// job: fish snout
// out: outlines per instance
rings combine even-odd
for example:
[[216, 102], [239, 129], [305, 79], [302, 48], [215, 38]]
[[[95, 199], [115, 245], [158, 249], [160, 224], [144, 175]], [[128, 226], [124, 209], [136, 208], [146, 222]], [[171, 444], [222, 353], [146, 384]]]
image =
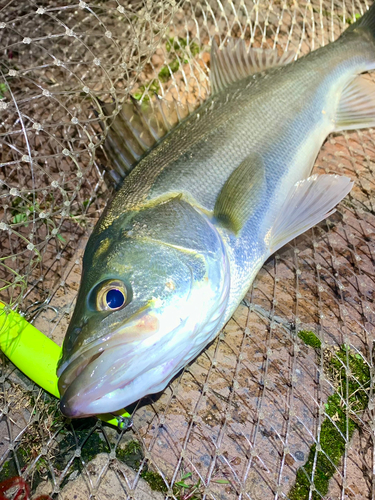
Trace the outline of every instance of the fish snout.
[[88, 352], [80, 356], [71, 362], [67, 361], [60, 366], [58, 372], [59, 379], [58, 381], [58, 385], [60, 396], [64, 395], [68, 387], [72, 385], [73, 383], [85, 369], [89, 365], [95, 361], [103, 353], [103, 349], [99, 346], [97, 348], [92, 349]]
[[89, 337], [88, 318], [86, 317], [81, 318], [81, 321], [76, 322], [73, 317], [68, 327], [65, 337], [60, 358], [57, 365], [57, 376], [60, 377], [67, 367], [70, 364], [76, 360], [76, 358], [81, 356], [82, 350], [85, 343], [87, 343], [87, 338]]
[[75, 403], [71, 404], [71, 402], [65, 395], [61, 398], [60, 403], [60, 410], [63, 415], [68, 418], [75, 418], [84, 417], [85, 415], [81, 413], [79, 408]]

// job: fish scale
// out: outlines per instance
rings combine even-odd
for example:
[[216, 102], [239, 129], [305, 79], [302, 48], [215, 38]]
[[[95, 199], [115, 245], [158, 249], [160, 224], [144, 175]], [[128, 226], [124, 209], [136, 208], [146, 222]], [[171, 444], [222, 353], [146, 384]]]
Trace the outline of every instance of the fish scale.
[[[263, 263], [273, 252], [332, 213], [336, 204], [350, 191], [352, 184], [347, 177], [328, 175], [308, 177], [323, 141], [334, 130], [375, 126], [375, 86], [357, 75], [375, 67], [375, 11], [373, 7], [335, 42], [289, 64], [290, 56], [247, 48], [243, 41], [230, 41], [227, 48], [219, 49], [213, 44], [211, 63], [213, 94], [205, 103], [171, 131], [141, 159], [107, 207], [90, 237], [84, 256], [82, 278], [76, 306], [67, 334], [58, 371], [62, 412], [70, 418], [117, 410], [147, 394], [163, 389], [170, 379], [211, 341], [232, 315]], [[112, 288], [122, 295], [119, 308], [102, 303], [103, 292]]]
[[[297, 130], [310, 120], [315, 107], [318, 121], [322, 118], [320, 114], [327, 98], [327, 89], [340, 74], [347, 73], [351, 75], [364, 71], [371, 60], [373, 45], [370, 41], [367, 58], [362, 42], [360, 48], [363, 54], [358, 58], [358, 40], [351, 42], [352, 57], [348, 60], [348, 44], [341, 40], [306, 56], [288, 67], [277, 67], [261, 74], [253, 75], [224, 89], [219, 95], [214, 95], [200, 108], [164, 139], [162, 143], [140, 162], [136, 169], [125, 180], [124, 184], [107, 213], [107, 219], [112, 220], [127, 209], [132, 209], [133, 203], [138, 209], [141, 202], [165, 195], [167, 188], [174, 192], [184, 192], [193, 195], [199, 204], [209, 210], [213, 209], [218, 193], [230, 174], [247, 154], [254, 149], [258, 151], [268, 146], [272, 140], [269, 129], [280, 128], [280, 122], [290, 126], [297, 121]], [[288, 151], [299, 148], [301, 140], [293, 129], [285, 133], [285, 142], [279, 141], [281, 147]], [[269, 100], [276, 94], [274, 106], [269, 106]], [[301, 120], [299, 114], [303, 110], [307, 118]], [[325, 75], [326, 87], [322, 83], [322, 70]], [[309, 132], [303, 129], [302, 140]], [[259, 123], [267, 125], [264, 129], [259, 129]], [[102, 223], [107, 225], [109, 220], [103, 219]], [[323, 131], [323, 139], [328, 135]], [[212, 180], [217, 188], [213, 189]]]

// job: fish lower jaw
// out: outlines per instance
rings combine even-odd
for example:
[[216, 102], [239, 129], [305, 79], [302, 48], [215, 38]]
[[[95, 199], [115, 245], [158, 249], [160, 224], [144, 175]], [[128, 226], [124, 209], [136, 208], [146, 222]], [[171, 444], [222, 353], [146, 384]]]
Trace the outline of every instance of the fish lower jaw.
[[168, 383], [178, 372], [181, 368], [179, 360], [170, 360], [165, 363], [147, 370], [140, 374], [121, 382], [121, 385], [108, 392], [110, 384], [105, 385], [106, 390], [95, 391], [95, 394], [86, 393], [85, 390], [73, 394], [67, 389], [60, 402], [60, 410], [67, 418], [81, 418], [104, 413], [108, 413], [117, 411], [133, 403], [146, 395], [153, 394], [162, 391]]

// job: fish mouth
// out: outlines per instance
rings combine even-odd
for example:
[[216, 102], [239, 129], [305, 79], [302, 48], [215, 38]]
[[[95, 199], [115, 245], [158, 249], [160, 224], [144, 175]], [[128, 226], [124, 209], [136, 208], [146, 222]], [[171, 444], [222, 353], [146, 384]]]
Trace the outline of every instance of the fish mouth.
[[165, 335], [158, 332], [140, 338], [127, 329], [126, 341], [122, 333], [103, 340], [97, 340], [83, 351], [82, 348], [67, 359], [63, 359], [58, 369], [61, 412], [68, 418], [80, 418], [98, 414], [116, 411], [136, 401], [145, 395], [161, 391], [180, 368], [182, 359], [190, 349], [190, 342], [184, 351], [173, 343], [174, 334], [184, 323], [183, 321]]
[[[109, 390], [104, 381], [110, 380], [115, 368], [127, 372], [125, 363], [131, 364], [136, 346], [152, 341], [152, 337], [157, 338], [159, 331], [159, 322], [156, 316], [146, 308], [141, 315], [137, 314], [131, 317], [126, 323], [115, 330], [89, 343], [69, 352], [64, 352], [57, 369], [58, 385], [61, 399], [60, 406], [64, 415], [70, 417], [87, 416], [73, 408], [85, 406], [80, 404], [68, 405], [67, 401], [72, 399], [74, 395], [82, 401], [88, 401], [89, 396], [99, 399]], [[68, 331], [74, 331], [77, 327], [71, 324]]]
[[65, 369], [62, 373], [59, 380], [59, 388], [61, 392], [60, 409], [67, 418], [81, 418], [99, 414], [113, 412], [125, 407], [146, 395], [162, 391], [169, 381], [180, 369], [182, 359], [189, 350], [190, 346], [184, 351], [174, 352], [166, 358], [153, 346], [143, 349], [138, 346], [116, 346], [109, 349], [100, 351], [93, 349], [83, 355]]
[[67, 389], [79, 376], [87, 367], [97, 359], [104, 353], [104, 348], [99, 345], [92, 348], [87, 352], [82, 354], [77, 357], [72, 361], [67, 361], [58, 369], [57, 374], [59, 377], [58, 386], [61, 398], [63, 397]]
[[129, 367], [133, 365], [131, 358], [134, 357], [134, 346], [114, 346], [105, 349], [99, 345], [78, 356], [74, 361], [67, 365], [60, 375], [58, 384], [61, 398], [60, 403], [60, 409], [67, 418], [78, 418], [100, 413], [117, 410], [122, 407], [115, 404], [115, 408], [108, 406], [90, 412], [89, 407], [93, 406], [105, 396], [119, 389], [123, 389], [133, 379], [133, 375], [138, 376], [135, 370], [130, 377]]

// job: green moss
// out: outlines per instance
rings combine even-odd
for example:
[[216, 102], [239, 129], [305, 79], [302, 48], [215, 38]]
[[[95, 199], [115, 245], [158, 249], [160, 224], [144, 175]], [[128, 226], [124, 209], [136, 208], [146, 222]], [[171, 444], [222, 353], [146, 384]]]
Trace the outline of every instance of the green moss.
[[320, 450], [314, 444], [310, 451], [306, 464], [298, 470], [295, 484], [289, 495], [290, 500], [308, 500], [312, 482], [312, 473], [315, 456], [317, 453], [316, 465], [313, 482], [315, 490], [312, 495], [313, 500], [318, 500], [328, 492], [329, 482], [341, 460], [345, 450], [346, 441], [351, 439], [354, 432], [358, 425], [347, 414], [347, 406], [342, 402], [347, 402], [351, 411], [358, 412], [365, 410], [368, 403], [368, 396], [367, 392], [370, 382], [370, 371], [368, 366], [360, 355], [352, 353], [347, 345], [343, 345], [338, 352], [334, 353], [328, 363], [327, 374], [337, 387], [337, 391], [329, 397], [325, 406], [325, 414], [331, 418], [327, 418], [322, 422], [320, 437]]
[[[96, 432], [93, 432], [87, 437], [95, 423], [95, 419], [84, 419], [80, 421], [73, 421], [71, 425], [74, 427], [74, 434], [71, 432], [60, 432], [65, 437], [58, 443], [58, 451], [56, 451], [54, 462], [54, 467], [61, 472], [65, 468], [67, 463], [78, 448], [78, 446], [81, 450], [81, 457], [84, 462], [87, 463], [93, 459], [100, 453], [109, 453], [110, 451], [109, 447], [105, 441], [101, 439], [100, 435]], [[80, 459], [75, 459], [72, 463], [64, 483], [69, 479], [69, 475], [75, 471], [81, 471], [82, 468]]]
[[164, 83], [168, 81], [170, 79], [171, 73], [171, 72], [174, 73], [179, 69], [180, 63], [178, 58], [174, 58], [167, 66], [162, 67], [158, 74], [159, 79]]
[[[134, 440], [127, 443], [123, 449], [117, 448], [116, 453], [117, 458], [132, 468], [136, 470], [139, 468], [141, 463], [144, 458], [143, 450], [141, 444], [137, 441]], [[143, 470], [140, 475], [150, 486], [153, 490], [161, 492], [167, 492], [168, 489], [162, 477], [156, 472], [149, 470], [146, 463]]]
[[3, 465], [0, 472], [0, 482], [1, 482], [7, 479], [16, 475], [17, 475], [17, 471], [16, 466], [14, 460], [7, 460]]
[[[169, 63], [161, 68], [158, 74], [158, 78], [162, 83], [166, 83], [171, 77], [171, 73], [177, 72], [181, 64], [187, 64], [190, 57], [195, 57], [200, 52], [200, 48], [198, 44], [192, 41], [188, 42], [186, 38], [178, 37], [170, 37], [166, 43], [166, 49], [169, 54]], [[159, 80], [155, 79], [150, 82], [141, 85], [133, 95], [135, 99], [140, 100], [144, 94], [146, 89], [151, 93], [158, 92], [160, 88]], [[148, 95], [145, 95], [142, 101], [149, 100]], [[172, 59], [173, 55], [177, 56]]]
[[117, 448], [116, 451], [116, 455], [118, 459], [125, 463], [130, 467], [136, 470], [139, 468], [140, 464], [144, 457], [144, 453], [143, 452], [142, 447], [139, 442], [134, 440], [127, 443], [123, 449]]
[[[340, 397], [336, 394], [328, 399], [329, 410], [327, 410], [327, 414], [333, 413], [329, 416], [335, 416], [335, 423], [328, 419], [324, 420], [321, 427], [320, 442], [321, 451], [318, 450], [314, 478], [314, 484], [315, 488], [319, 493], [313, 492], [312, 498], [317, 500], [328, 493], [329, 480], [335, 472], [335, 468], [339, 463], [345, 451], [345, 440], [342, 435], [346, 436], [346, 427], [348, 423], [348, 437], [350, 440], [357, 425], [351, 420], [347, 421], [346, 413], [342, 409], [340, 405]], [[309, 498], [309, 494], [314, 460], [316, 452], [316, 445], [313, 445], [311, 449], [305, 466], [298, 470], [295, 485], [289, 495], [290, 500], [300, 500]]]
[[[116, 457], [134, 470], [138, 470], [144, 458], [144, 453], [141, 445], [138, 441], [134, 440], [129, 442], [122, 448], [116, 447]], [[109, 448], [106, 442], [101, 439], [99, 434], [94, 432], [89, 437], [82, 446], [81, 453], [81, 457], [86, 463], [92, 460], [100, 453], [109, 453]], [[60, 444], [60, 454], [55, 461], [55, 465], [58, 470], [62, 470], [66, 462], [66, 456], [70, 456], [77, 447], [75, 438], [72, 434], [68, 434]], [[155, 472], [149, 471], [146, 464], [141, 475], [148, 483], [153, 490], [164, 492], [168, 489], [162, 477]], [[87, 430], [75, 430], [75, 434], [79, 444], [81, 445], [87, 435]], [[81, 470], [81, 464], [79, 460], [74, 460], [70, 470], [68, 476], [76, 470]]]
[[199, 53], [200, 49], [198, 45], [196, 43], [192, 41], [188, 44], [187, 39], [182, 37], [170, 37], [167, 42], [166, 44], [166, 48], [167, 52], [171, 52], [172, 48], [176, 53], [180, 54], [181, 49], [185, 49], [185, 53], [188, 49], [189, 50], [193, 57], [197, 55]]
[[[60, 427], [64, 419], [58, 409], [56, 398], [51, 396], [44, 392], [38, 399], [38, 407], [39, 421], [30, 424], [27, 429], [23, 434], [21, 440], [17, 442], [16, 449], [10, 453], [0, 470], [0, 482], [12, 477], [20, 475], [20, 471], [26, 469], [40, 452], [41, 448], [45, 442], [45, 439], [40, 422], [44, 422], [48, 427], [51, 433]], [[45, 481], [48, 476], [49, 470], [47, 461], [44, 457], [40, 457], [36, 463], [30, 480], [32, 489], [36, 488], [40, 482]], [[35, 404], [35, 394], [31, 391], [26, 391], [22, 394], [29, 400], [26, 404], [27, 409], [33, 408]]]
[[134, 99], [140, 100], [144, 95], [143, 100], [143, 102], [148, 100], [150, 99], [148, 94], [144, 94], [146, 90], [151, 94], [158, 93], [160, 89], [160, 85], [157, 79], [155, 79], [150, 82], [146, 84], [140, 86], [137, 90], [138, 91], [133, 94]]
[[360, 354], [352, 352], [349, 347], [344, 344], [335, 354], [330, 361], [328, 375], [334, 380], [339, 378], [341, 384], [339, 388], [340, 394], [346, 399], [348, 391], [348, 402], [351, 410], [355, 412], [363, 411], [368, 406], [368, 394], [367, 390], [370, 384], [370, 371], [369, 367]]
[[[0, 471], [0, 482], [15, 476], [19, 476], [19, 473], [14, 455], [12, 454], [11, 458], [8, 459], [3, 465]], [[27, 462], [28, 456], [27, 452], [24, 450], [19, 448], [16, 452], [18, 463], [21, 470], [25, 466]]]
[[5, 96], [5, 94], [8, 89], [7, 85], [4, 83], [0, 83], [0, 99], [3, 99]]
[[298, 332], [298, 336], [305, 344], [317, 349], [321, 348], [321, 341], [312, 331], [302, 330]]
[[[98, 454], [103, 453], [109, 453], [110, 450], [106, 442], [101, 439], [98, 433], [95, 432], [91, 434], [82, 447], [81, 456], [83, 460], [87, 463], [94, 459]], [[83, 441], [80, 438], [79, 441]]]
[[194, 57], [200, 52], [200, 48], [195, 42], [191, 42], [190, 45], [190, 50], [193, 57]]
[[148, 483], [152, 490], [158, 491], [164, 493], [168, 491], [168, 488], [160, 474], [157, 473], [149, 470], [141, 473], [141, 477]]
[[187, 39], [182, 37], [170, 37], [167, 42], [166, 45], [166, 49], [169, 53], [172, 49], [176, 51], [180, 50], [181, 48], [185, 48], [187, 45]]
[[[5, 462], [1, 468], [0, 473], [0, 483], [5, 480], [20, 475], [19, 469], [21, 470], [28, 466], [33, 458], [32, 450], [19, 447], [14, 453], [16, 454], [19, 467], [18, 469], [15, 456], [14, 454]], [[33, 485], [36, 484], [37, 485], [43, 480], [43, 476], [45, 476], [46, 469], [42, 466], [45, 464], [45, 460], [41, 459], [43, 463], [39, 464], [40, 460], [37, 462], [33, 477]]]
[[[347, 17], [346, 19], [346, 23], [350, 25], [357, 21], [359, 18], [360, 20], [361, 14], [357, 13], [356, 15], [355, 13], [354, 20], [350, 17]], [[343, 16], [339, 16], [341, 20], [343, 20]]]
[[[63, 440], [59, 443], [60, 453], [56, 456], [55, 463], [55, 467], [59, 470], [63, 470], [67, 461], [77, 448], [76, 438], [78, 442], [78, 446], [82, 446], [81, 451], [81, 456], [84, 462], [88, 463], [100, 453], [104, 452], [109, 453], [109, 448], [106, 442], [101, 439], [98, 433], [94, 432], [85, 440], [89, 431], [86, 430], [75, 430], [75, 436], [71, 433], [67, 433]], [[73, 463], [71, 472], [80, 468], [80, 463], [76, 459]]]

